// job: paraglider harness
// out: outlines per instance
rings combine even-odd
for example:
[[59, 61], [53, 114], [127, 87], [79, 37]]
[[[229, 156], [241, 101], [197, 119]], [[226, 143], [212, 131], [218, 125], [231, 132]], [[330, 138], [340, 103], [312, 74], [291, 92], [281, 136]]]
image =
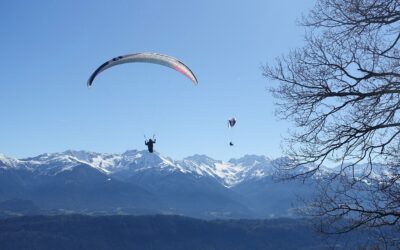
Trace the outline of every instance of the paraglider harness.
[[145, 136], [145, 145], [148, 147], [148, 151], [151, 153], [153, 153], [153, 144], [157, 143], [156, 142], [156, 139], [154, 138], [155, 136], [153, 135], [152, 139], [147, 139], [145, 135], [144, 138]]

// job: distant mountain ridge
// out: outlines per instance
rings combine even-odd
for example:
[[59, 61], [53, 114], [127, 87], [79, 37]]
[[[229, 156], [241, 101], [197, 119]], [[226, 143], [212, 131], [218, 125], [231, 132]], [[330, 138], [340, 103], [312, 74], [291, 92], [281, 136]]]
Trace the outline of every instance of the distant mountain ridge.
[[[83, 151], [68, 150], [60, 153], [45, 154], [21, 159], [14, 159], [0, 154], [0, 217], [25, 211], [17, 205], [30, 204], [45, 214], [52, 213], [56, 214], [74, 212], [89, 214], [174, 214], [203, 218], [266, 218], [280, 216], [294, 216], [293, 210], [298, 192], [308, 197], [313, 189], [301, 183], [276, 183], [273, 179], [275, 161], [284, 162], [284, 158], [272, 160], [264, 156], [249, 155], [226, 162], [213, 159], [205, 155], [195, 155], [179, 160], [174, 160], [156, 152], [151, 154], [146, 151], [131, 150], [120, 154], [107, 154]], [[3, 203], [8, 204], [16, 204], [14, 209], [1, 209]], [[11, 207], [5, 204], [4, 208]]]
[[254, 178], [260, 178], [272, 175], [274, 171], [274, 161], [264, 156], [254, 155], [247, 155], [238, 159], [232, 159], [227, 162], [213, 159], [205, 155], [195, 155], [187, 157], [181, 160], [174, 160], [168, 157], [163, 156], [156, 152], [151, 154], [146, 151], [130, 150], [120, 154], [109, 154], [81, 151], [68, 150], [61, 153], [43, 154], [33, 157], [18, 159], [14, 159], [0, 154], [0, 167], [10, 167], [18, 169], [24, 169], [44, 174], [55, 174], [62, 171], [66, 171], [80, 164], [86, 164], [108, 175], [110, 175], [133, 172], [139, 172], [148, 169], [152, 169], [155, 171], [177, 171], [183, 173], [190, 173], [194, 175], [205, 176], [213, 178], [225, 186], [230, 187], [234, 186], [244, 181]]

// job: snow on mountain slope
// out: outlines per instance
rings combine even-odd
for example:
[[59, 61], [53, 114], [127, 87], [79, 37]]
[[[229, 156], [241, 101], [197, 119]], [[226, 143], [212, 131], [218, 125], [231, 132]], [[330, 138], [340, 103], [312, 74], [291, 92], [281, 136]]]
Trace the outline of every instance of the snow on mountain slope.
[[273, 174], [274, 170], [273, 162], [269, 158], [265, 156], [251, 155], [245, 155], [244, 157], [237, 159], [232, 159], [228, 162], [241, 168], [241, 171], [237, 174], [240, 175], [236, 178], [241, 181], [240, 182], [251, 179], [256, 178], [261, 178], [265, 176], [269, 176]]
[[253, 178], [259, 178], [272, 173], [271, 160], [263, 156], [247, 155], [239, 159], [233, 159], [228, 162], [224, 162], [213, 159], [205, 155], [194, 155], [183, 159], [175, 161], [156, 152], [151, 154], [146, 151], [131, 150], [121, 154], [106, 154], [91, 152], [69, 150], [61, 153], [43, 154], [33, 157], [17, 160], [0, 155], [0, 167], [2, 166], [22, 168], [42, 174], [55, 174], [73, 169], [76, 165], [85, 164], [94, 168], [106, 174], [111, 175], [116, 174], [130, 176], [142, 171], [161, 171], [178, 172], [211, 178], [215, 179], [226, 187], [231, 187], [245, 180]]
[[[286, 164], [288, 159], [284, 157], [272, 160], [265, 156], [255, 155], [246, 155], [237, 159], [232, 159], [227, 162], [213, 159], [205, 155], [195, 155], [187, 157], [181, 160], [176, 160], [163, 156], [157, 152], [151, 153], [146, 151], [130, 150], [120, 154], [109, 154], [84, 151], [68, 150], [60, 153], [42, 154], [37, 156], [17, 160], [0, 154], [0, 168], [6, 168], [23, 169], [45, 175], [54, 175], [64, 171], [69, 171], [79, 165], [84, 164], [110, 176], [129, 177], [144, 171], [150, 171], [163, 173], [176, 172], [214, 179], [227, 187], [232, 187], [240, 183], [254, 179], [260, 179], [264, 177], [274, 175], [276, 165]], [[363, 176], [370, 170], [367, 165], [359, 164], [355, 169], [356, 176]], [[372, 171], [372, 176], [388, 175], [386, 168], [382, 167], [377, 164]], [[328, 174], [335, 170], [338, 171], [339, 167], [332, 169], [326, 169], [315, 176]], [[350, 168], [345, 170], [349, 172]]]
[[0, 154], [0, 168], [3, 167], [3, 168], [10, 167], [16, 167], [18, 164], [18, 160], [11, 158], [4, 156], [6, 155]]
[[218, 161], [204, 155], [196, 155], [185, 158], [177, 163], [189, 172], [195, 173], [201, 175], [208, 175], [217, 179], [226, 186], [229, 187], [233, 186], [245, 180], [253, 178], [259, 178], [271, 173], [272, 166], [269, 159], [263, 156], [247, 155], [239, 159], [233, 159], [227, 162]]
[[[54, 175], [64, 171], [70, 171], [75, 167], [82, 164], [87, 164], [87, 162], [81, 160], [75, 156], [71, 154], [67, 151], [62, 153], [44, 154], [34, 157], [20, 159], [18, 163], [19, 168], [28, 170], [44, 175]], [[104, 169], [93, 165], [89, 165], [94, 168], [95, 168], [99, 171], [107, 173], [108, 172]]]

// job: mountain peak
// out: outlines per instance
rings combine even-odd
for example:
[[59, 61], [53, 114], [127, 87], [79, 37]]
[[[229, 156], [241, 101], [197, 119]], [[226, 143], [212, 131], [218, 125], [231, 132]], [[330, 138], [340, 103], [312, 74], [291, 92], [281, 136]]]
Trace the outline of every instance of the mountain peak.
[[197, 154], [187, 157], [180, 161], [176, 161], [168, 157], [163, 156], [157, 152], [150, 153], [146, 150], [128, 150], [121, 154], [107, 154], [92, 152], [81, 150], [67, 150], [60, 153], [43, 154], [33, 157], [17, 160], [0, 155], [0, 163], [6, 166], [16, 166], [39, 172], [45, 174], [56, 174], [66, 170], [72, 169], [79, 164], [85, 164], [108, 175], [112, 175], [116, 174], [124, 176], [131, 176], [144, 171], [163, 172], [168, 171], [185, 173], [214, 179], [228, 187], [233, 186], [245, 180], [253, 178], [259, 178], [270, 174], [270, 159], [264, 156], [254, 155], [246, 155], [238, 159], [232, 159], [228, 162], [217, 160], [203, 154]]
[[0, 154], [0, 168], [3, 164], [3, 166], [8, 166], [12, 167], [16, 165], [17, 161], [17, 160], [14, 159], [6, 156], [4, 154]]
[[216, 160], [206, 155], [202, 154], [194, 154], [196, 155], [189, 156], [183, 159], [184, 161], [186, 160], [193, 161], [199, 164], [212, 164], [219, 163], [222, 161]]
[[267, 157], [262, 155], [255, 155], [247, 154], [243, 156], [243, 157], [235, 159], [231, 159], [227, 162], [234, 164], [241, 165], [254, 165], [252, 166], [262, 163], [268, 163], [272, 161]]
[[133, 150], [128, 150], [121, 154], [124, 156], [134, 156], [138, 154], [139, 153], [143, 152], [144, 151], [140, 151], [135, 149]]

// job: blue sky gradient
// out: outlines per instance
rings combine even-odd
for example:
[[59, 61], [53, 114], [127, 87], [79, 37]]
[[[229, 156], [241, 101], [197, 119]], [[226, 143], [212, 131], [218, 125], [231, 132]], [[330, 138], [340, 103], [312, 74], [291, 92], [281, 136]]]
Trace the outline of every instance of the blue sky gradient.
[[[261, 154], [274, 158], [282, 155], [280, 143], [290, 125], [287, 121], [278, 121], [274, 114], [273, 99], [267, 90], [268, 82], [262, 75], [261, 66], [277, 57], [303, 44], [304, 29], [295, 22], [313, 6], [314, 0], [293, 1], [289, 0], [210, 1], [153, 0], [139, 1], [57, 1], [44, 0], [40, 1], [0, 1], [0, 30], [2, 59], [0, 63], [0, 153], [19, 158], [47, 152], [57, 152], [71, 149], [113, 153], [120, 153], [130, 149], [145, 149], [143, 135], [156, 133], [158, 141], [154, 148], [162, 154], [178, 159], [195, 154], [206, 154], [214, 158], [224, 160], [249, 154]], [[99, 75], [91, 89], [86, 88], [86, 82], [91, 73], [103, 62], [119, 55], [144, 51], [164, 53], [180, 59], [192, 69], [198, 78], [199, 84], [195, 88], [188, 79], [171, 69], [157, 65], [145, 64], [127, 64], [112, 68]], [[227, 121], [232, 115], [239, 121], [231, 134], [227, 127]], [[235, 143], [234, 147], [227, 146], [231, 138]]]

